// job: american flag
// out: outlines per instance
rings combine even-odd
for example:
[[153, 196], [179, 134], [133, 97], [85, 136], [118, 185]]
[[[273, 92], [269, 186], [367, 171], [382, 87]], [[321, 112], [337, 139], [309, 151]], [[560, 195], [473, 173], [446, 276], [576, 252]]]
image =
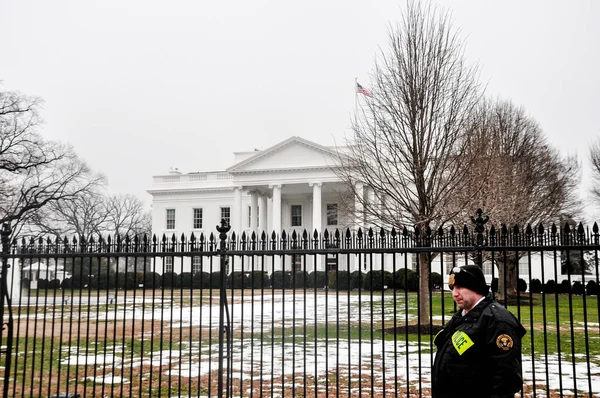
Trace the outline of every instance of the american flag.
[[364, 95], [368, 97], [372, 97], [372, 96], [371, 92], [363, 87], [357, 82], [357, 92]]

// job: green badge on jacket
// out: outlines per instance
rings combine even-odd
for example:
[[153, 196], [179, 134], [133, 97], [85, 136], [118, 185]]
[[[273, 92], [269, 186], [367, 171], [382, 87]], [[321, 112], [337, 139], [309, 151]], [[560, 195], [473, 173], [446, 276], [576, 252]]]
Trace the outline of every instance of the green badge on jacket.
[[473, 341], [470, 338], [467, 334], [460, 330], [455, 332], [452, 336], [452, 342], [459, 355], [461, 355], [474, 345]]

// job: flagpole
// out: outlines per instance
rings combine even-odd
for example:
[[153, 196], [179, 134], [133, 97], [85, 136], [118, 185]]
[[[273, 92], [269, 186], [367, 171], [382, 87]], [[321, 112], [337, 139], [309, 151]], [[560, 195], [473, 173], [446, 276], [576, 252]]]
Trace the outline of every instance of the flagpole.
[[354, 107], [355, 114], [356, 116], [357, 102], [357, 89], [358, 85], [357, 80], [357, 76], [355, 79], [354, 89], [355, 93], [355, 109]]

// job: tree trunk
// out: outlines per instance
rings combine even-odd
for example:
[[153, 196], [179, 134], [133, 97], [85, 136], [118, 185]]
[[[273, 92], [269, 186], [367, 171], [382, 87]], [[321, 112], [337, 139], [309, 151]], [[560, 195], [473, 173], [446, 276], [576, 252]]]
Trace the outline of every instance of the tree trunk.
[[431, 323], [430, 312], [430, 279], [431, 267], [428, 253], [419, 253], [419, 320], [419, 327], [420, 331], [425, 331]]
[[509, 259], [505, 264], [499, 261], [498, 288], [497, 297], [498, 301], [508, 304], [512, 298], [516, 297], [517, 285], [516, 267], [518, 266], [518, 259]]

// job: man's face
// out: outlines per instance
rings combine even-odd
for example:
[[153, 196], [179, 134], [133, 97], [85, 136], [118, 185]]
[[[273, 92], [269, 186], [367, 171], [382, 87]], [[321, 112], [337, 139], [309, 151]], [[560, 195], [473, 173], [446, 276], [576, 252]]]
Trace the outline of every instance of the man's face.
[[452, 291], [452, 296], [458, 307], [463, 310], [470, 311], [475, 305], [479, 299], [483, 296], [478, 293], [466, 288], [454, 285]]

